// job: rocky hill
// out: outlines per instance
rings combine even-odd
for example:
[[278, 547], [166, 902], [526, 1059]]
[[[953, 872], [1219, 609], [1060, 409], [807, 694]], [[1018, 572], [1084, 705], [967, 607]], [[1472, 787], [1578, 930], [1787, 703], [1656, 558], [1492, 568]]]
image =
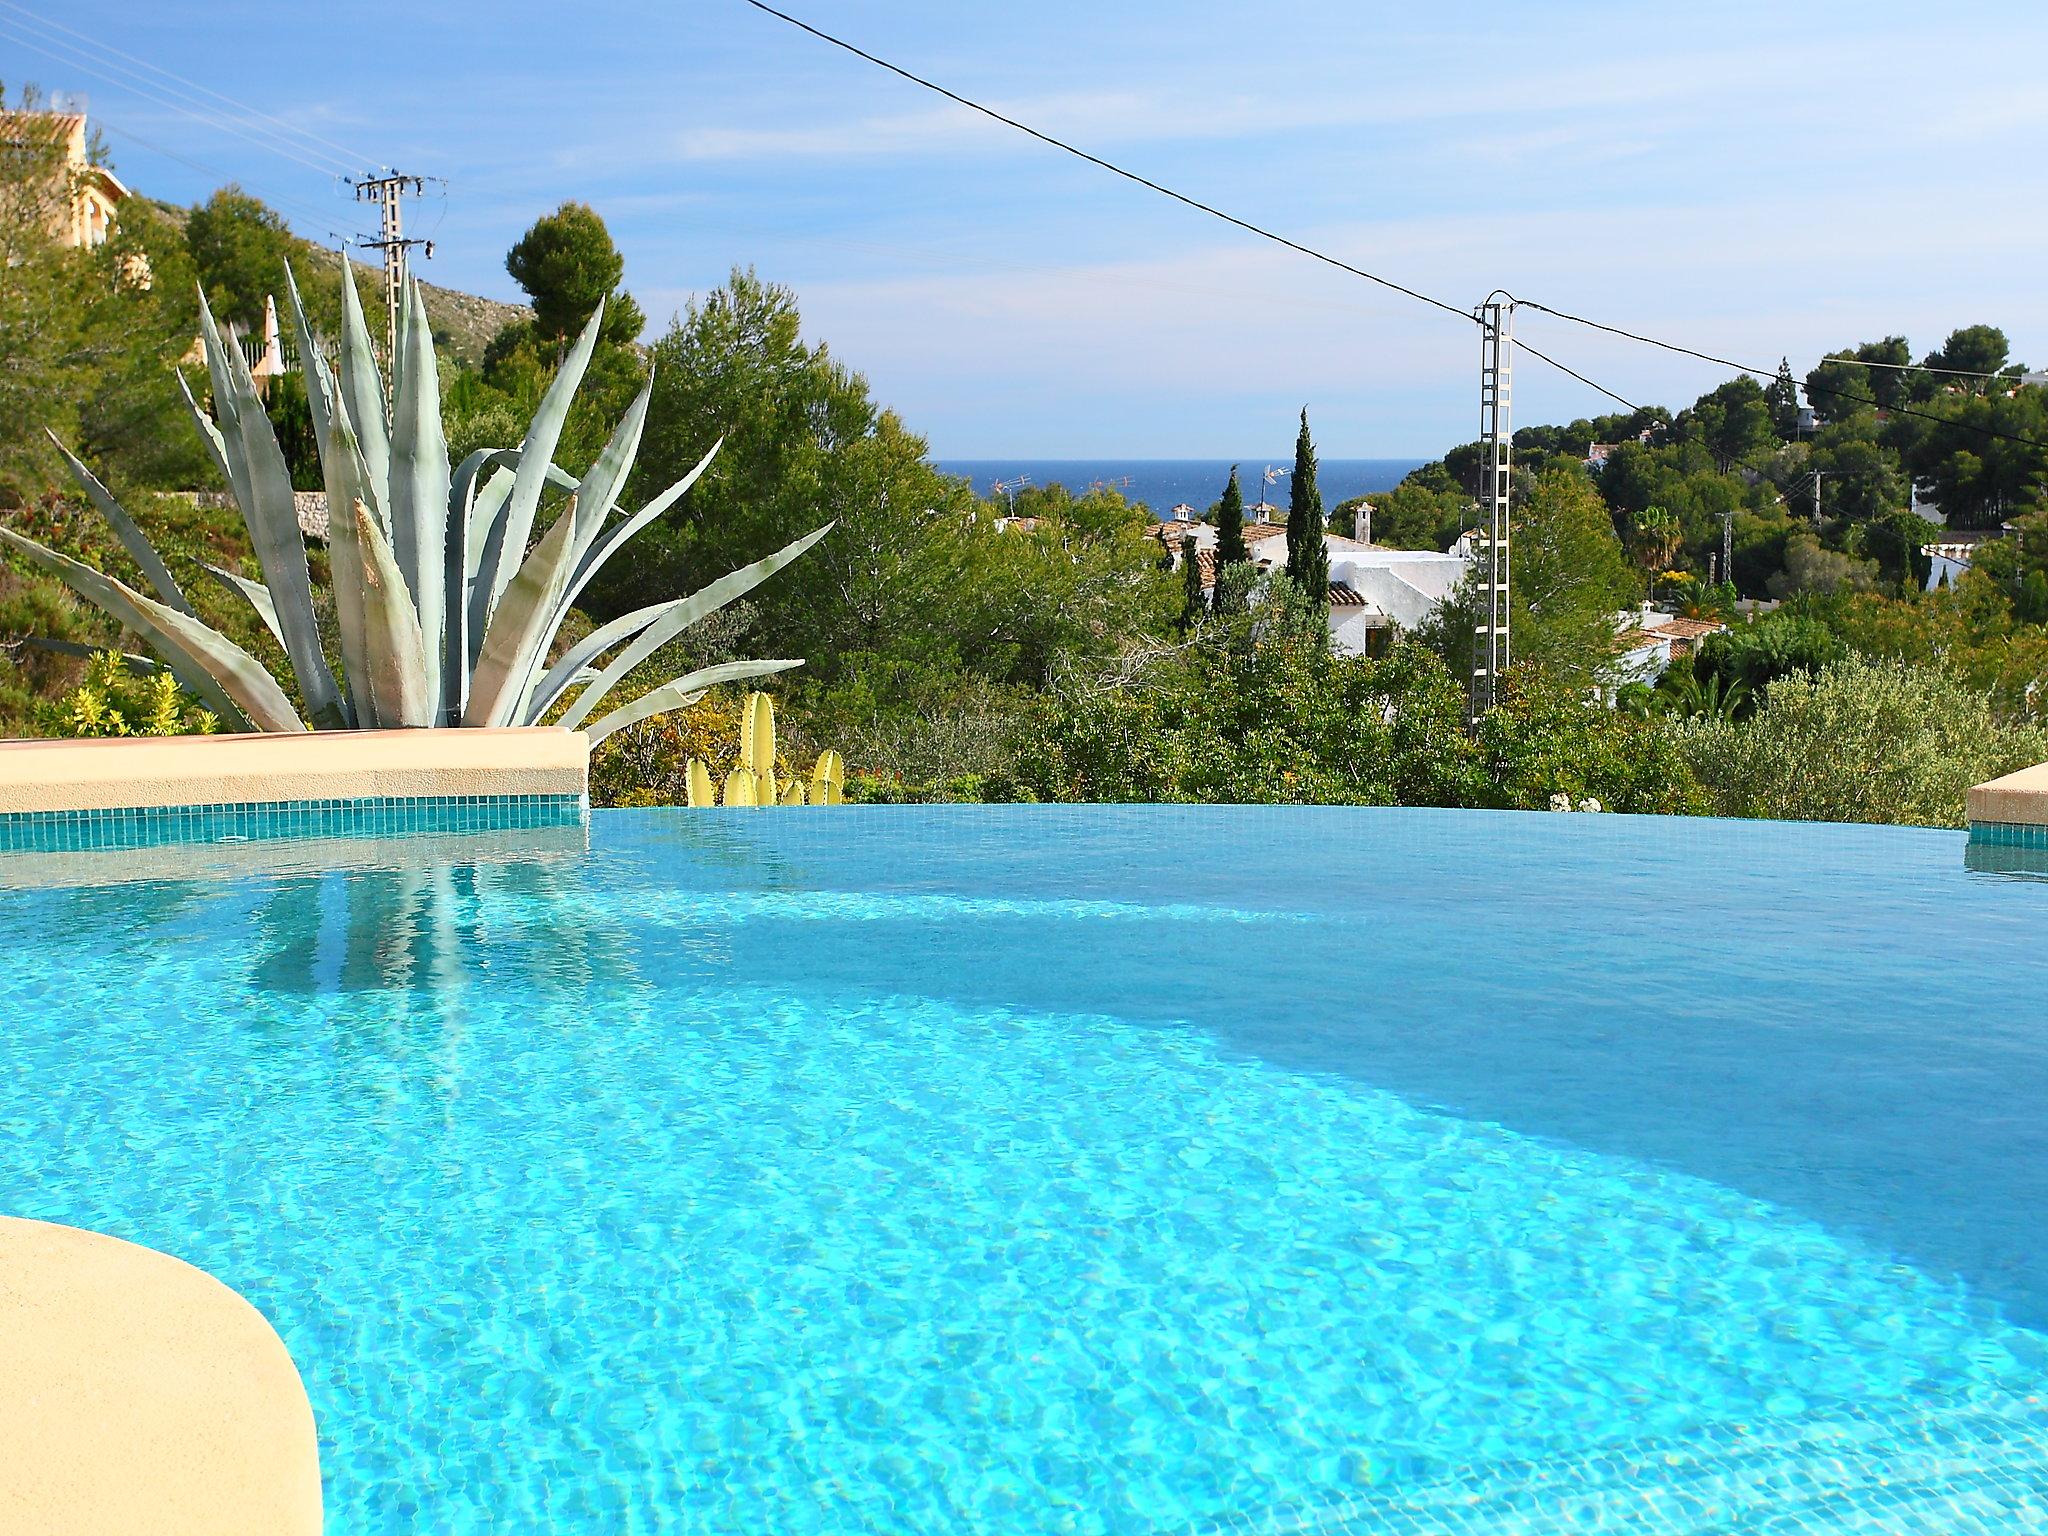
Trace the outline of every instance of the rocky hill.
[[[530, 307], [496, 301], [431, 283], [422, 269], [430, 264], [416, 261], [413, 274], [418, 277], [438, 345], [457, 362], [477, 366], [490, 339], [507, 323], [532, 319]], [[293, 266], [302, 273], [320, 263], [333, 261], [331, 251], [294, 236]], [[182, 229], [190, 209], [151, 198], [151, 205], [168, 221]], [[351, 254], [350, 261], [375, 284], [382, 269]]]

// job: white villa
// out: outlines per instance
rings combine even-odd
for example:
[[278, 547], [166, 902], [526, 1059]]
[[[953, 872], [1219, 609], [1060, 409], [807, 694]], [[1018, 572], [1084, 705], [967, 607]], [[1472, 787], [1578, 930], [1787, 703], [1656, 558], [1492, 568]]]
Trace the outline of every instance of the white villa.
[[[1412, 629], [1430, 618], [1463, 579], [1473, 557], [1468, 540], [1461, 539], [1450, 552], [1396, 549], [1374, 544], [1363, 536], [1369, 528], [1369, 510], [1361, 512], [1354, 530], [1361, 536], [1324, 535], [1330, 563], [1329, 625], [1333, 646], [1339, 654], [1377, 654], [1385, 650], [1397, 630]], [[1193, 537], [1205, 592], [1214, 593], [1217, 531], [1212, 524], [1172, 518], [1149, 526], [1147, 533], [1161, 544], [1170, 563], [1178, 569], [1184, 540]], [[1285, 523], [1248, 520], [1244, 537], [1254, 565], [1262, 572], [1286, 568]]]
[[1639, 682], [1653, 686], [1675, 660], [1692, 654], [1707, 636], [1726, 631], [1729, 626], [1717, 620], [1687, 618], [1654, 608], [1648, 603], [1616, 615], [1614, 673], [1622, 684]]

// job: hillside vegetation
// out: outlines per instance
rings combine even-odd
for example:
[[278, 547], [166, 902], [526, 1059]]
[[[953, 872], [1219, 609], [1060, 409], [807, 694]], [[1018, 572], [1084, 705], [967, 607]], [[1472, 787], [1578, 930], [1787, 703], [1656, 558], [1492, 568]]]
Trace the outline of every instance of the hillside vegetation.
[[[1733, 378], [1688, 405], [1518, 430], [1513, 491], [1517, 660], [1497, 709], [1466, 729], [1471, 609], [1462, 592], [1379, 657], [1334, 654], [1314, 571], [1261, 573], [1226, 560], [1213, 606], [1165, 565], [1146, 510], [1106, 488], [1029, 487], [1005, 510], [930, 465], [926, 443], [828, 346], [805, 340], [795, 294], [744, 268], [685, 308], [647, 348], [619, 254], [596, 211], [572, 202], [537, 220], [505, 258], [531, 308], [452, 304], [434, 317], [450, 454], [518, 443], [571, 338], [603, 303], [605, 320], [556, 457], [572, 474], [586, 468], [645, 388], [644, 436], [623, 504], [635, 507], [708, 462], [701, 479], [584, 592], [574, 632], [695, 589], [830, 519], [833, 533], [790, 569], [642, 663], [647, 684], [744, 654], [805, 657], [772, 688], [796, 758], [839, 747], [853, 798], [1271, 801], [1603, 808], [1957, 824], [1967, 783], [2048, 755], [2048, 394], [2025, 384], [1996, 327], [1964, 326], [1919, 358], [1900, 336], [1844, 347], [1804, 377]], [[193, 337], [196, 282], [222, 314], [247, 323], [298, 262], [316, 329], [339, 319], [342, 264], [305, 248], [264, 205], [230, 188], [180, 216], [139, 202], [107, 248], [61, 252], [0, 210], [0, 519], [115, 574], [134, 576], [102, 522], [59, 482], [60, 463], [35, 428], [46, 422], [102, 472], [173, 552], [258, 574], [232, 514], [169, 493], [210, 484], [172, 369]], [[11, 557], [0, 561], [0, 731], [66, 731], [83, 660], [30, 643], [125, 644], [63, 590]], [[1380, 542], [1443, 549], [1472, 521], [1480, 448], [1466, 444], [1373, 499]], [[627, 729], [593, 763], [594, 793], [612, 804], [674, 801], [702, 734], [687, 716]], [[1616, 619], [1644, 597], [1728, 626], [1649, 687], [1615, 677]], [[1923, 546], [1943, 533], [1915, 510], [1915, 484], [1978, 543], [1960, 580], [1928, 593]], [[296, 482], [317, 485], [303, 387], [286, 373], [266, 398]], [[195, 576], [205, 616], [281, 667], [247, 612]], [[1291, 483], [1307, 543], [1321, 504], [1306, 414]], [[158, 279], [145, 289], [125, 275], [144, 253]]]

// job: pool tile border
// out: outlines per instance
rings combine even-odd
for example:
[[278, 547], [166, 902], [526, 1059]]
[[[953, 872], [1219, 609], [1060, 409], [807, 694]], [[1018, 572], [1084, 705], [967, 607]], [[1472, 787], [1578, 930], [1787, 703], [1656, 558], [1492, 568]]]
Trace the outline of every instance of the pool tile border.
[[1972, 820], [1969, 825], [1969, 841], [1980, 845], [2048, 851], [2048, 824]]
[[330, 837], [383, 837], [573, 825], [588, 820], [587, 795], [561, 793], [433, 796], [378, 796], [0, 813], [0, 852], [63, 852], [128, 847]]

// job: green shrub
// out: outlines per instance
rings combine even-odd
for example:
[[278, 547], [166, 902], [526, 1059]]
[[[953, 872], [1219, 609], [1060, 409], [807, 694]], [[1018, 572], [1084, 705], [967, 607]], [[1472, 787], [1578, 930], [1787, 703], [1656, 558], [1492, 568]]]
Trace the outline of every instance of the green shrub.
[[104, 650], [92, 656], [85, 679], [57, 708], [59, 730], [73, 737], [165, 736], [214, 733], [218, 719], [181, 690], [168, 670], [137, 674], [121, 654]]
[[1590, 797], [1608, 812], [1698, 814], [1708, 802], [1685, 755], [1682, 734], [1668, 718], [1603, 707], [1571, 688], [1528, 674], [1510, 674], [1506, 700], [1482, 719], [1476, 732], [1485, 782], [1479, 804], [1511, 809], [1544, 810], [1559, 793], [1576, 804]]
[[1755, 715], [1742, 723], [1703, 715], [1681, 726], [1685, 755], [1719, 813], [1732, 816], [1950, 826], [1965, 824], [1964, 793], [1973, 784], [2048, 758], [2048, 731], [2034, 725], [2000, 724], [1985, 693], [1943, 669], [1853, 658], [1816, 672], [1799, 671], [1770, 684]]

